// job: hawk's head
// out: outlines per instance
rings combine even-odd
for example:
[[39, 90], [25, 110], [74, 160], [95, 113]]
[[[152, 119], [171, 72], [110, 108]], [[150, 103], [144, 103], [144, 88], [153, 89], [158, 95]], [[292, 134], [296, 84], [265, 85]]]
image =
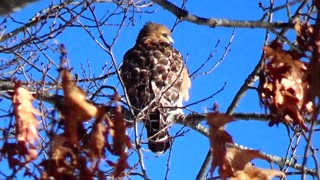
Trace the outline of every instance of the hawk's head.
[[158, 41], [166, 42], [166, 43], [170, 44], [174, 42], [171, 36], [171, 32], [167, 27], [160, 24], [153, 23], [151, 22], [147, 22], [144, 26], [139, 33], [137, 40], [137, 42], [141, 41], [142, 40], [146, 40], [150, 39]]

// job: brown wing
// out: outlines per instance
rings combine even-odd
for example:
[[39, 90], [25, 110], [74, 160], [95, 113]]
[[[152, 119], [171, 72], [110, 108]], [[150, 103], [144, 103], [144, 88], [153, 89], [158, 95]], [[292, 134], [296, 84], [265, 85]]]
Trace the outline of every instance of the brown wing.
[[170, 45], [172, 44], [155, 42], [150, 40], [145, 40], [138, 43], [125, 54], [121, 71], [121, 75], [131, 104], [134, 107], [136, 115], [144, 108], [148, 106], [147, 110], [142, 113], [142, 119], [144, 120], [147, 130], [149, 139], [149, 148], [154, 152], [164, 152], [169, 146], [169, 135], [166, 126], [168, 125], [167, 118], [169, 114], [175, 111], [182, 113], [182, 110], [176, 107], [181, 107], [183, 98], [188, 98], [188, 90], [190, 86], [190, 80], [179, 52]]
[[[125, 54], [121, 71], [121, 75], [125, 85], [125, 87], [129, 96], [131, 105], [139, 109], [143, 108], [151, 103], [150, 102], [156, 98], [156, 102], [152, 107], [156, 106], [157, 108], [164, 107], [174, 107], [181, 106], [182, 98], [188, 99], [188, 90], [190, 86], [190, 81], [181, 56], [179, 52], [173, 48], [170, 44], [164, 43], [159, 43], [148, 41], [144, 41], [137, 44]], [[161, 112], [166, 112], [168, 108], [162, 108]]]

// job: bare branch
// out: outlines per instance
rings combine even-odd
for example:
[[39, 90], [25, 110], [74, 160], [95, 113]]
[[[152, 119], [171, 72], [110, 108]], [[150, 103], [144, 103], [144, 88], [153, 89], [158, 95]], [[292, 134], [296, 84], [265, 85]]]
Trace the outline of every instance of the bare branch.
[[228, 27], [249, 28], [259, 28], [270, 29], [293, 28], [295, 24], [291, 23], [284, 23], [280, 22], [274, 23], [259, 21], [248, 21], [238, 20], [240, 21], [234, 20], [221, 19], [213, 18], [206, 18], [197, 16], [190, 13], [186, 10], [184, 10], [178, 7], [169, 1], [165, 0], [154, 0], [152, 1], [156, 3], [165, 9], [169, 11], [174, 14], [177, 18], [181, 20], [185, 20], [199, 25], [203, 25], [208, 26], [213, 28], [216, 27]]

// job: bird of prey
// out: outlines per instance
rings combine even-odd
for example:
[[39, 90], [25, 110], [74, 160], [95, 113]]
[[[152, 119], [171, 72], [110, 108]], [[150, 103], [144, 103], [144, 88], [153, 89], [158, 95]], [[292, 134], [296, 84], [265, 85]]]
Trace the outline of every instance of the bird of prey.
[[177, 114], [182, 114], [183, 112], [181, 108], [183, 100], [188, 100], [189, 96], [189, 90], [191, 86], [191, 82], [181, 54], [172, 46], [173, 41], [170, 30], [165, 26], [156, 23], [148, 22], [144, 26], [139, 33], [135, 45], [125, 53], [120, 73], [130, 104], [134, 111], [136, 117], [144, 122], [145, 127], [147, 131], [148, 141], [148, 146], [151, 151], [157, 154], [163, 154], [171, 145], [170, 137], [168, 131], [170, 125], [174, 119], [171, 117], [176, 117]]
[[22, 7], [30, 3], [37, 1], [38, 0], [0, 0], [0, 15], [4, 15], [9, 13], [13, 11], [19, 10]]

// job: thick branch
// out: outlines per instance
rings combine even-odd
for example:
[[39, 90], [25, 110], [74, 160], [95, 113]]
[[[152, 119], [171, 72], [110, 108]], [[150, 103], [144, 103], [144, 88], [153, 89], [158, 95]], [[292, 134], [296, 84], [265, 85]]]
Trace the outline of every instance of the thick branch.
[[244, 21], [232, 20], [213, 18], [206, 18], [202, 17], [192, 14], [187, 11], [182, 9], [170, 2], [166, 0], [151, 0], [156, 3], [165, 9], [169, 11], [181, 20], [185, 20], [199, 25], [205, 25], [211, 27], [228, 27], [249, 28], [255, 28], [272, 29], [277, 28], [275, 29], [288, 28], [293, 28], [295, 24], [291, 23], [285, 23], [279, 22], [273, 23], [260, 21]]

